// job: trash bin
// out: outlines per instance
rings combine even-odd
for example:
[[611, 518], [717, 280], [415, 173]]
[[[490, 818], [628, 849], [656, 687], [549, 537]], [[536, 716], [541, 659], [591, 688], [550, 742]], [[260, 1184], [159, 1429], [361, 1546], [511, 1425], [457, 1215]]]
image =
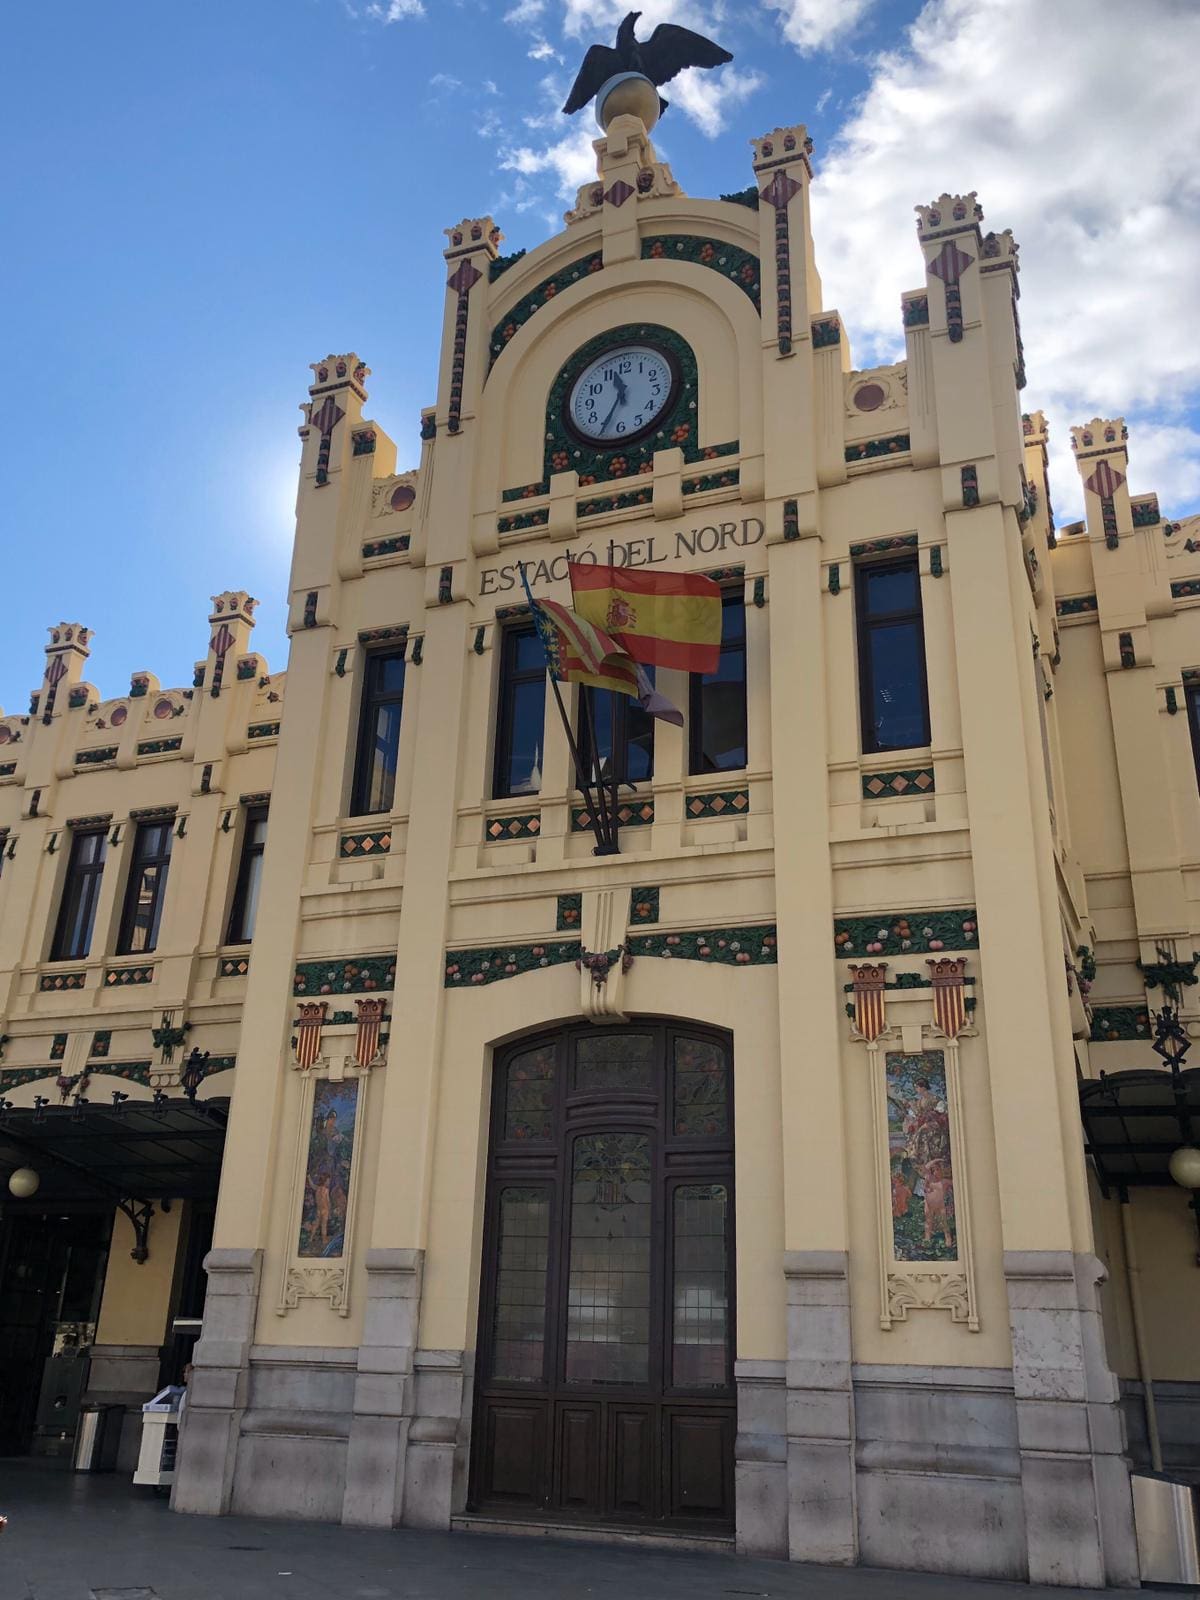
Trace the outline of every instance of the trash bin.
[[81, 1408], [75, 1439], [73, 1463], [75, 1472], [97, 1472], [114, 1470], [116, 1462], [125, 1407], [119, 1404], [89, 1404]]
[[1132, 1473], [1131, 1479], [1141, 1575], [1143, 1583], [1200, 1584], [1200, 1505], [1196, 1488], [1165, 1473]]
[[168, 1386], [142, 1407], [142, 1431], [139, 1458], [133, 1478], [133, 1483], [160, 1487], [173, 1484], [178, 1437], [178, 1426], [184, 1390], [182, 1386]]

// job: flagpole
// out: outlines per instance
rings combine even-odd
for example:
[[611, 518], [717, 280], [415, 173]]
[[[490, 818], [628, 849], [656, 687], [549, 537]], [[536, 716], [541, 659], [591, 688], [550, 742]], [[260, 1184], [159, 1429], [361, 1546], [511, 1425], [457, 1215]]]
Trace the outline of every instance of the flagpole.
[[594, 719], [586, 685], [581, 685], [582, 716], [587, 725], [588, 737], [595, 777], [603, 839], [597, 854], [619, 854], [619, 847], [615, 808], [610, 810], [604, 791], [604, 782]]
[[[582, 756], [575, 739], [557, 679], [550, 672], [550, 678], [563, 727], [575, 768], [577, 784], [583, 796], [591, 822], [592, 830], [597, 842], [594, 853], [600, 855], [617, 853], [615, 837], [610, 843], [608, 834], [606, 809], [603, 804], [602, 786], [597, 782], [598, 805], [592, 802], [590, 784], [586, 776]], [[581, 694], [584, 698], [584, 715], [587, 715], [586, 687], [581, 685]], [[593, 736], [592, 740], [593, 752], [595, 742]]]

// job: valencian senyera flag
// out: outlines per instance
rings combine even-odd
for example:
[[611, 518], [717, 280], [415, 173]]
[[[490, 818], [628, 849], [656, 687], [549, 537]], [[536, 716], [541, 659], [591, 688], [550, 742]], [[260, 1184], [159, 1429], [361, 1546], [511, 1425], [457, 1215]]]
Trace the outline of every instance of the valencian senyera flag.
[[683, 715], [668, 698], [657, 691], [648, 675], [606, 631], [583, 619], [577, 612], [559, 602], [534, 599], [522, 565], [521, 576], [551, 676], [561, 682], [574, 682], [600, 689], [608, 689], [634, 698], [649, 715], [683, 726]]
[[636, 666], [625, 651], [603, 630], [585, 621], [567, 606], [548, 600], [533, 601], [535, 620], [552, 675], [561, 682], [576, 682], [637, 697], [640, 692]]
[[662, 573], [571, 561], [568, 567], [575, 610], [580, 617], [605, 631], [635, 662], [698, 673], [716, 672], [719, 662], [722, 628], [721, 590], [714, 580], [695, 573]]

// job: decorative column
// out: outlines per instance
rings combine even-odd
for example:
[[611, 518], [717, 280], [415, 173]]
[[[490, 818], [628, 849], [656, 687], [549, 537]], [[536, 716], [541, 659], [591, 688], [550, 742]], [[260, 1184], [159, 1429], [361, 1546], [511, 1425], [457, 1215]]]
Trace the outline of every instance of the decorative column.
[[1128, 487], [1128, 433], [1122, 419], [1098, 419], [1071, 430], [1073, 448], [1083, 484], [1105, 671], [1128, 845], [1130, 875], [1141, 960], [1154, 963], [1159, 945], [1170, 949], [1172, 956], [1188, 953], [1189, 915], [1181, 867], [1182, 853], [1172, 802], [1167, 754], [1162, 737], [1151, 621], [1154, 593], [1149, 576], [1154, 570], [1141, 543], [1160, 536], [1157, 529], [1135, 529]]
[[1071, 1019], [1062, 970], [1061, 926], [1030, 632], [1035, 615], [1020, 537], [1020, 434], [1013, 360], [1016, 334], [1004, 295], [983, 294], [978, 264], [983, 250], [974, 195], [945, 197], [920, 210], [919, 234], [927, 263], [932, 367], [941, 459], [966, 780], [986, 1017], [987, 1068], [994, 1130], [1030, 1581], [1092, 1586], [1125, 1581], [1135, 1572], [1127, 1481], [1123, 1479], [1115, 1381], [1104, 1365], [1096, 1312], [1095, 1280], [1102, 1271], [1094, 1256], [1076, 1101]]
[[[340, 587], [336, 564], [344, 485], [354, 477], [343, 469], [351, 459], [350, 425], [360, 417], [367, 369], [352, 353], [316, 363], [305, 415], [296, 533], [290, 587], [288, 687], [275, 759], [273, 792], [287, 797], [270, 815], [253, 955], [248, 975], [213, 1246], [205, 1262], [208, 1283], [202, 1335], [195, 1349], [186, 1428], [182, 1439], [173, 1502], [177, 1509], [219, 1515], [229, 1511], [242, 1419], [249, 1397], [249, 1352], [257, 1337], [269, 1343], [275, 1322], [269, 1306], [259, 1307], [259, 1290], [264, 1267], [271, 1283], [283, 1260], [267, 1256], [272, 1199], [280, 1170], [288, 1174], [294, 1159], [299, 1095], [294, 1085], [291, 1040], [296, 1013], [293, 989], [303, 870], [311, 849], [313, 815], [323, 756], [320, 730], [332, 679], [331, 641]], [[252, 603], [240, 592], [216, 598], [206, 674], [209, 704], [220, 703], [236, 656], [248, 642]], [[196, 751], [215, 767], [199, 792], [214, 792], [220, 783], [215, 731], [213, 748]], [[212, 693], [218, 660], [225, 662], [215, 701]], [[272, 1317], [260, 1331], [259, 1315]]]
[[817, 531], [815, 446], [814, 339], [811, 318], [821, 310], [821, 288], [813, 257], [809, 191], [812, 175], [812, 142], [804, 125], [780, 128], [752, 141], [758, 199], [764, 399], [764, 445], [769, 539], [782, 537], [782, 500], [789, 495], [797, 498], [798, 527], [804, 532]]

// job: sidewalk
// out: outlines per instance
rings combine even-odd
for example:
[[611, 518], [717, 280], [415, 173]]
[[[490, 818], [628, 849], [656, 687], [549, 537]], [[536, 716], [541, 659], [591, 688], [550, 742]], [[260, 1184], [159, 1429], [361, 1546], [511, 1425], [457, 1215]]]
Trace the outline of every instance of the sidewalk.
[[732, 1600], [1035, 1600], [1061, 1600], [1096, 1593], [861, 1569], [833, 1569], [711, 1555], [638, 1551], [544, 1539], [463, 1533], [363, 1532], [328, 1525], [176, 1516], [152, 1490], [133, 1489], [124, 1477], [79, 1475], [27, 1461], [0, 1461], [0, 1510], [9, 1514], [9, 1530], [0, 1540], [0, 1600], [404, 1600]]

